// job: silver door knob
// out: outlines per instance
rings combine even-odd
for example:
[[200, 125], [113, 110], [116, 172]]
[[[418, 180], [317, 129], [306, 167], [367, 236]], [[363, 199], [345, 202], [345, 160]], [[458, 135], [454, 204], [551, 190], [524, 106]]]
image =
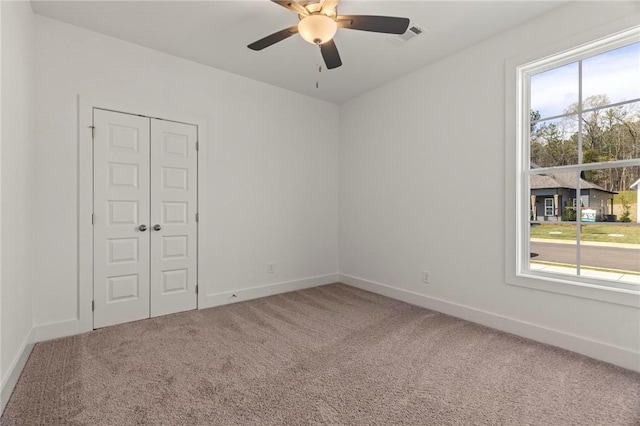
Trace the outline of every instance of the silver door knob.
[[153, 229], [156, 231], [160, 231], [161, 229], [161, 225], [157, 224], [153, 226]]
[[139, 226], [139, 230], [142, 232], [146, 231], [147, 230], [147, 226], [143, 224]]

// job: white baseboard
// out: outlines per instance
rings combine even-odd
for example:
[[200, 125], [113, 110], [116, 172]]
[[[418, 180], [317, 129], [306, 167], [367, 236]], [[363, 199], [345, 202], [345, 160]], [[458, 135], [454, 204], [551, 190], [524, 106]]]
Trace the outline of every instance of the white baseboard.
[[199, 305], [199, 309], [207, 308], [229, 304], [288, 292], [310, 288], [333, 283], [338, 282], [338, 273], [285, 282], [253, 287], [231, 291], [210, 294], [204, 295]]
[[18, 353], [11, 364], [6, 375], [5, 379], [2, 383], [0, 391], [0, 415], [4, 410], [19, 379], [25, 365], [33, 349], [34, 345], [32, 342], [33, 329], [26, 337], [23, 342]]
[[[227, 292], [204, 295], [200, 301], [199, 309], [207, 308], [247, 300], [323, 285], [333, 283], [338, 281], [338, 274], [327, 275], [268, 285], [248, 288]], [[78, 319], [70, 319], [61, 322], [39, 325], [34, 327], [31, 334], [31, 342], [39, 342], [79, 334], [90, 331], [84, 324], [84, 322]]]
[[[248, 288], [227, 292], [205, 295], [200, 299], [199, 309], [201, 309], [278, 294], [333, 283], [338, 281], [338, 274], [327, 275], [286, 282]], [[40, 325], [34, 327], [31, 334], [31, 342], [39, 342], [79, 334], [90, 331], [84, 324], [87, 321], [82, 321], [78, 319], [71, 319], [60, 322]]]
[[82, 322], [78, 319], [72, 319], [59, 322], [34, 326], [32, 334], [32, 342], [40, 342], [83, 333], [91, 330], [82, 327]]
[[501, 315], [452, 302], [401, 289], [387, 285], [344, 274], [339, 274], [339, 281], [348, 285], [395, 299], [411, 304], [419, 306], [520, 336], [575, 352], [632, 370], [640, 372], [640, 352], [594, 340]]

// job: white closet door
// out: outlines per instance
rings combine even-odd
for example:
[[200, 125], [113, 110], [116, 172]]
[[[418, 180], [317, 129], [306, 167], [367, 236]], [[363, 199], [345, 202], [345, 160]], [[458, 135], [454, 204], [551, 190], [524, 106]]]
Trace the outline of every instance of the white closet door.
[[151, 119], [151, 302], [151, 317], [194, 309], [197, 305], [196, 285], [197, 281], [197, 225], [196, 221], [197, 203], [197, 126], [168, 121]]
[[150, 173], [149, 164], [150, 150], [149, 118], [94, 109], [94, 304], [94, 328], [141, 319], [149, 317], [149, 262]]

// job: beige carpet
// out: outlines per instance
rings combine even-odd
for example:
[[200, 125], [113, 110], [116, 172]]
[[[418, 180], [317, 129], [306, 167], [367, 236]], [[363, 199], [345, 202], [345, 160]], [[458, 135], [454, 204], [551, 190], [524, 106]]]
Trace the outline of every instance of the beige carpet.
[[153, 424], [172, 425], [369, 424], [443, 425], [505, 424], [514, 425], [640, 425], [640, 374], [568, 352], [343, 285], [335, 284], [227, 306], [169, 316], [122, 325], [36, 345], [1, 421], [2, 425], [128, 425]]

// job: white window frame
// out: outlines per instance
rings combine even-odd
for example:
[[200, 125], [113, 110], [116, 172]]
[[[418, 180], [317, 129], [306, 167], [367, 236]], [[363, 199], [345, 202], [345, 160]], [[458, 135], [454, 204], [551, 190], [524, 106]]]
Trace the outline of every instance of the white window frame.
[[[544, 201], [544, 216], [547, 217], [554, 216], [554, 199], [552, 198], [545, 198]], [[548, 205], [549, 200], [550, 201], [550, 205]]]
[[[529, 169], [529, 83], [532, 75], [630, 44], [640, 40], [640, 27], [636, 25], [618, 33], [601, 27], [595, 36], [582, 35], [580, 43], [568, 41], [560, 48], [542, 53], [540, 50], [506, 62], [506, 137], [505, 141], [506, 159], [506, 231], [505, 236], [506, 258], [505, 281], [509, 284], [636, 307], [640, 306], [640, 286], [635, 284], [622, 283], [585, 277], [531, 270], [529, 266], [530, 247], [530, 226], [528, 213], [530, 208]], [[640, 160], [626, 160], [607, 163], [597, 163], [579, 166], [581, 170], [640, 165]], [[553, 168], [559, 171], [576, 171], [576, 166], [567, 166], [562, 168]], [[579, 179], [576, 192], [580, 194]]]

